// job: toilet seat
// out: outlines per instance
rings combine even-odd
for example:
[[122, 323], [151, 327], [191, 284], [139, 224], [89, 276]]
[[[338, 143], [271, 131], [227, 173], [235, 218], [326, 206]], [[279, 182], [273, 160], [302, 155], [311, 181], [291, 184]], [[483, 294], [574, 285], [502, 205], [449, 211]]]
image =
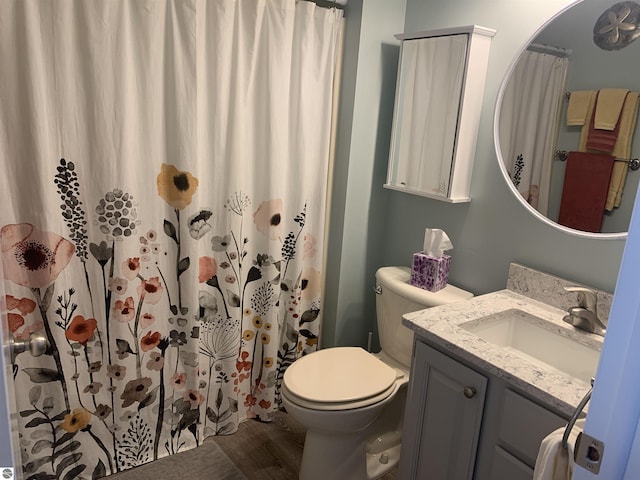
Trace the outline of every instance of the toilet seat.
[[342, 410], [365, 407], [381, 401], [393, 394], [398, 387], [396, 380], [401, 375], [393, 368], [359, 347], [335, 347], [318, 351], [298, 359], [285, 371], [283, 385], [283, 393], [293, 402], [303, 407], [319, 410]]

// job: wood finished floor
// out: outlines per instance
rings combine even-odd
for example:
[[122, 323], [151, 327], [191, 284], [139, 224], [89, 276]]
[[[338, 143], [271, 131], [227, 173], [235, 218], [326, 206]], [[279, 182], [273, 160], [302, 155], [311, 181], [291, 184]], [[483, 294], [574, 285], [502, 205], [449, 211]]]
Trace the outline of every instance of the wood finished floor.
[[[252, 420], [242, 422], [234, 435], [210, 437], [198, 448], [139, 467], [107, 478], [117, 480], [206, 480], [217, 477], [213, 474], [215, 467], [211, 465], [213, 460], [206, 458], [212, 454], [207, 446], [209, 442], [214, 442], [229, 458], [248, 480], [297, 480], [304, 443], [305, 431], [303, 427], [284, 412], [278, 412], [271, 424]], [[397, 467], [385, 476], [380, 480], [397, 480]], [[234, 478], [224, 476], [216, 478]]]
[[305, 431], [303, 427], [284, 412], [277, 412], [272, 422], [266, 423], [251, 419], [240, 424], [237, 432], [233, 435], [213, 437], [213, 441], [218, 445], [242, 473], [250, 480], [297, 480], [304, 443]]
[[[213, 437], [218, 445], [249, 480], [297, 480], [304, 443], [305, 433], [304, 427], [284, 412], [277, 412], [274, 419], [270, 424], [256, 421], [247, 421], [240, 424], [239, 429], [234, 435]], [[397, 480], [397, 468], [384, 476], [380, 480]]]

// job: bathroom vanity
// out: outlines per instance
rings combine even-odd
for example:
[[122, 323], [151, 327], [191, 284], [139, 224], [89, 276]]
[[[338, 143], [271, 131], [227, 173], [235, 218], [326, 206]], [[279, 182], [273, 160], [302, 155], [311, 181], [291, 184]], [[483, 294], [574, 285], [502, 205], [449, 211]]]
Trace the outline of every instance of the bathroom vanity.
[[402, 446], [415, 445], [419, 448], [403, 448], [402, 478], [475, 479], [501, 479], [520, 480], [531, 479], [540, 441], [552, 431], [567, 423], [567, 416], [531, 400], [525, 393], [511, 387], [507, 383], [487, 372], [470, 366], [425, 342], [416, 341], [412, 378], [406, 415], [416, 420], [412, 428], [405, 429]]
[[[564, 426], [590, 387], [590, 378], [594, 376], [603, 338], [576, 329], [562, 321], [567, 309], [575, 304], [575, 293], [566, 292], [562, 287], [576, 284], [512, 263], [507, 289], [460, 302], [405, 315], [403, 323], [416, 334], [404, 428], [400, 477], [410, 479], [428, 478], [453, 480], [460, 479], [531, 479], [541, 439], [558, 428]], [[600, 304], [600, 316], [607, 319], [612, 295], [596, 291]]]

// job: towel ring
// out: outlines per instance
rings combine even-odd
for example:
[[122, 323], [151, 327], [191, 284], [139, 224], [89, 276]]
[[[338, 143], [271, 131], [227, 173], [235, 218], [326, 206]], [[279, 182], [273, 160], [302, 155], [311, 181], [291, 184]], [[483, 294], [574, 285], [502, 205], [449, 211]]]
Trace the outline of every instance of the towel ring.
[[[626, 162], [629, 164], [629, 168], [634, 171], [640, 169], [640, 159], [636, 158], [632, 159], [620, 159], [616, 158], [615, 161], [622, 162]], [[568, 157], [568, 152], [565, 150], [556, 150], [555, 154], [555, 158], [560, 161], [566, 161]]]
[[576, 408], [569, 421], [565, 429], [562, 439], [562, 445], [564, 448], [568, 448], [568, 441], [571, 431], [582, 412], [584, 408], [590, 399], [593, 391], [594, 377], [591, 380], [591, 387], [580, 402]]

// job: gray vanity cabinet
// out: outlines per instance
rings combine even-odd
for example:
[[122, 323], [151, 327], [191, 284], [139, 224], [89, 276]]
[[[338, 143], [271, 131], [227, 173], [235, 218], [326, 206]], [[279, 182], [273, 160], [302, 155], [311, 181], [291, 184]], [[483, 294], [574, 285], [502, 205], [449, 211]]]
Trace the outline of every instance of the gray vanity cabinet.
[[488, 480], [532, 480], [533, 469], [541, 440], [551, 432], [567, 423], [567, 419], [531, 400], [502, 380], [424, 342], [416, 339], [404, 424], [400, 469], [400, 479], [454, 480], [463, 479]]
[[403, 443], [401, 452], [400, 479], [428, 479], [465, 480], [472, 478], [485, 399], [487, 378], [421, 342], [416, 342], [403, 434]]

